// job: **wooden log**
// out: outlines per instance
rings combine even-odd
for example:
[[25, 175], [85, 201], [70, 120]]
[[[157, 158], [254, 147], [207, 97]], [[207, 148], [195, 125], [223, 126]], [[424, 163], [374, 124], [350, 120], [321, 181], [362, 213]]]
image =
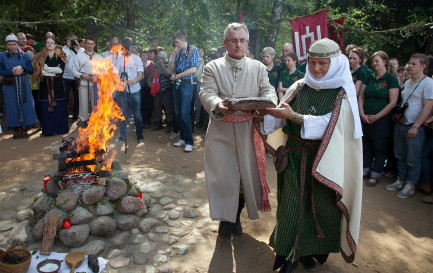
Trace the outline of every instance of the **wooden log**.
[[56, 213], [52, 213], [49, 217], [47, 223], [44, 228], [43, 235], [42, 243], [40, 251], [41, 254], [45, 255], [49, 255], [57, 232], [57, 227], [59, 219], [59, 215]]

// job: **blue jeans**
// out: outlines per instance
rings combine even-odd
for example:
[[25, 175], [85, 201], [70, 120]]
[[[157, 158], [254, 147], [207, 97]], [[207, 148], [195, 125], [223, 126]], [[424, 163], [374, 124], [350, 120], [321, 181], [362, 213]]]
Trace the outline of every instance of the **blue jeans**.
[[126, 137], [126, 128], [127, 124], [132, 112], [134, 119], [136, 130], [136, 134], [138, 138], [141, 138], [143, 129], [141, 111], [141, 92], [130, 93], [126, 91], [118, 92], [117, 97], [117, 102], [119, 106], [122, 110], [125, 120], [120, 122], [119, 126], [120, 134], [121, 139]]
[[388, 144], [388, 138], [384, 137], [380, 137], [371, 139], [366, 139], [365, 135], [362, 140], [363, 144], [363, 172], [371, 172], [371, 177], [377, 178], [382, 176], [384, 165], [386, 159]]
[[181, 82], [179, 86], [173, 85], [173, 95], [174, 107], [176, 118], [180, 131], [180, 138], [185, 141], [186, 144], [193, 145], [192, 126], [190, 113], [191, 111], [191, 105], [193, 94], [193, 86], [189, 80], [186, 80]]
[[416, 185], [420, 176], [421, 172], [422, 159], [424, 140], [425, 142], [425, 129], [423, 126], [419, 126], [416, 138], [408, 138], [407, 136], [408, 132], [411, 127], [410, 125], [406, 125], [396, 124], [394, 130], [394, 152], [397, 159], [398, 165], [398, 174], [400, 181], [405, 181], [411, 184]]

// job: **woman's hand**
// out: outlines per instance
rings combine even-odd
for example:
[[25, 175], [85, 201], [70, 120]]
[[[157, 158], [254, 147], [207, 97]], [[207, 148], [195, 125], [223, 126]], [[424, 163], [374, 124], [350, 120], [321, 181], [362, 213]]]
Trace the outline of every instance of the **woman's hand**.
[[378, 120], [380, 118], [376, 115], [367, 115], [369, 123], [370, 124], [371, 124]]
[[296, 114], [290, 106], [290, 105], [286, 103], [282, 103], [280, 108], [266, 108], [266, 111], [271, 115], [278, 118], [281, 118], [293, 120], [295, 119], [295, 114]]
[[368, 116], [364, 114], [360, 114], [360, 117], [363, 122], [367, 124], [371, 124], [370, 123]]

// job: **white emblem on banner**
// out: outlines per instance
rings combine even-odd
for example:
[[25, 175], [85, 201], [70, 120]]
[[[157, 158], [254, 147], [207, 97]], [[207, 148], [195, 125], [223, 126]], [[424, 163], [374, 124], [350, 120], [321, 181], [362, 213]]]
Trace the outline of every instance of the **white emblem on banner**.
[[[310, 42], [308, 46], [316, 40], [320, 40], [321, 38], [321, 30], [320, 25], [316, 25], [316, 35], [317, 39], [315, 39], [315, 33], [309, 30], [310, 26], [306, 26], [305, 29], [305, 34], [301, 35], [301, 42], [299, 36], [299, 32], [295, 32], [294, 34], [295, 38], [295, 51], [297, 55], [298, 59], [298, 61], [302, 61], [307, 59], [307, 44], [306, 39], [310, 37]], [[300, 42], [302, 43], [302, 47], [301, 48]]]

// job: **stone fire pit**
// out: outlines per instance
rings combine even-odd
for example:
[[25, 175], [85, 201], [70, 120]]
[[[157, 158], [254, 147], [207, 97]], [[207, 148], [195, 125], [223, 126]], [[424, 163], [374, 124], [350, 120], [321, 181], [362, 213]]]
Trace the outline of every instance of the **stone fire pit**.
[[[143, 198], [137, 198], [138, 190], [136, 186], [129, 181], [127, 174], [115, 168], [112, 176], [105, 178], [100, 178], [99, 184], [91, 184], [87, 185], [77, 184], [71, 184], [66, 190], [61, 190], [56, 180], [52, 179], [47, 183], [46, 192], [42, 192], [37, 195], [29, 210], [29, 223], [32, 228], [33, 239], [37, 241], [42, 240], [43, 235], [43, 231], [49, 217], [53, 213], [57, 213], [60, 220], [57, 227], [57, 235], [56, 240], [60, 241], [64, 246], [71, 248], [80, 247], [86, 242], [90, 235], [98, 237], [111, 237], [119, 230], [121, 231], [130, 230], [138, 226], [140, 219], [147, 215], [147, 210], [151, 204], [149, 195], [143, 194]], [[63, 228], [63, 219], [70, 218], [72, 226], [68, 229]], [[115, 167], [120, 165], [114, 164]]]

